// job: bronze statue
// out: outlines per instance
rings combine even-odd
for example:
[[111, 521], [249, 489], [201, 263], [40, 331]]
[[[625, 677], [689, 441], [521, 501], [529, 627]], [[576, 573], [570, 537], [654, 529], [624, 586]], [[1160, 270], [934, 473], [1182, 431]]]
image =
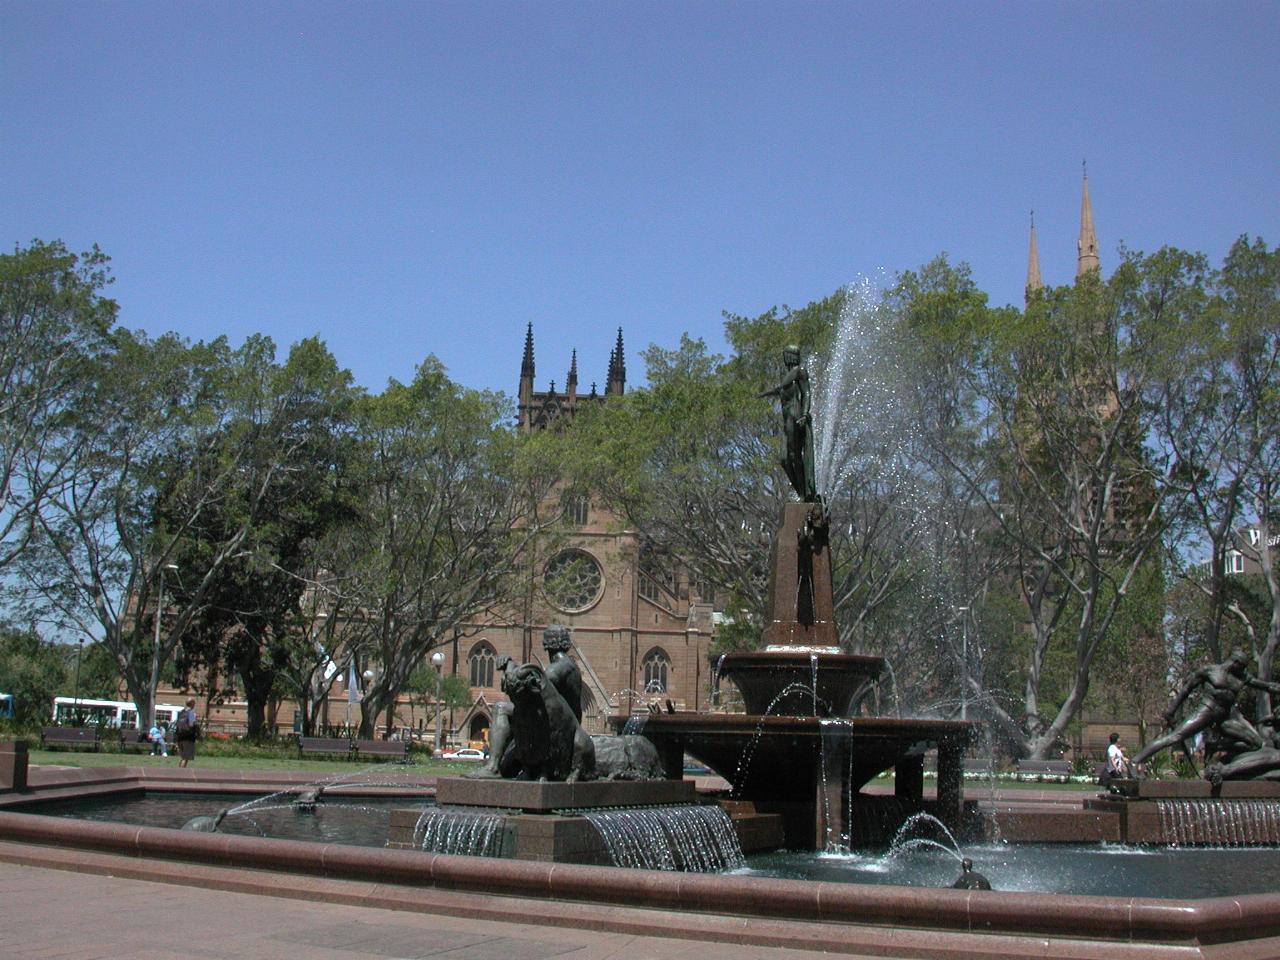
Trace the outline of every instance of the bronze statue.
[[511, 700], [495, 704], [490, 735], [490, 757], [485, 765], [467, 777], [577, 781], [597, 778], [627, 780], [662, 779], [664, 770], [653, 743], [640, 736], [588, 736], [582, 728], [582, 674], [570, 655], [571, 641], [568, 627], [552, 624], [543, 633], [543, 646], [549, 662], [545, 669], [535, 664], [518, 665], [507, 656], [497, 664], [503, 674], [502, 689]]
[[[548, 661], [547, 669], [532, 666], [518, 667], [508, 658], [501, 659], [497, 667], [503, 671], [502, 689], [512, 699], [493, 705], [493, 725], [489, 729], [489, 761], [477, 771], [465, 776], [480, 778], [520, 778], [526, 767], [537, 767], [539, 779], [562, 780], [571, 772], [566, 770], [557, 777], [543, 776], [546, 764], [523, 759], [526, 754], [531, 758], [542, 748], [528, 743], [517, 749], [518, 731], [525, 737], [544, 727], [548, 720], [538, 715], [549, 708], [559, 724], [568, 724], [563, 718], [564, 709], [572, 720], [572, 730], [581, 731], [582, 713], [582, 674], [568, 654], [572, 645], [567, 627], [555, 623], [543, 631], [543, 645]], [[576, 763], [569, 761], [576, 778], [590, 778], [594, 773], [594, 759], [585, 764], [581, 759]], [[523, 724], [515, 715], [520, 706], [517, 695], [534, 714]], [[556, 763], [549, 764], [555, 769], [563, 766], [564, 742], [558, 742]], [[571, 755], [576, 735], [557, 728], [556, 737], [568, 736]], [[528, 694], [536, 688], [544, 703], [540, 705]], [[586, 738], [586, 747], [576, 746], [579, 751], [590, 748], [590, 736]], [[525, 667], [532, 667], [538, 674], [537, 678]], [[509, 684], [517, 693], [516, 697], [507, 688]]]
[[322, 785], [305, 787], [296, 794], [291, 802], [292, 809], [300, 813], [315, 813], [318, 805], [322, 802], [322, 795], [326, 785]]
[[180, 829], [184, 831], [216, 833], [225, 817], [229, 814], [230, 808], [224, 808], [214, 816], [203, 815], [192, 818], [182, 825]]
[[[1200, 668], [1193, 672], [1163, 715], [1169, 732], [1148, 744], [1131, 762], [1135, 767], [1162, 750], [1180, 745], [1189, 760], [1193, 754], [1188, 743], [1198, 734], [1204, 733], [1225, 761], [1205, 770], [1210, 779], [1259, 778], [1271, 754], [1280, 760], [1279, 744], [1270, 741], [1240, 713], [1237, 702], [1241, 694], [1248, 688], [1280, 694], [1280, 685], [1249, 676], [1249, 656], [1238, 649], [1224, 662]], [[1199, 707], [1174, 728], [1174, 718], [1181, 707], [1198, 688], [1202, 693]]]
[[781, 405], [786, 453], [781, 463], [795, 491], [804, 502], [819, 502], [814, 474], [814, 449], [812, 429], [810, 380], [806, 369], [800, 364], [800, 348], [791, 344], [783, 350], [783, 360], [786, 372], [778, 385], [757, 395], [761, 397], [779, 396]]
[[499, 766], [499, 773], [507, 779], [561, 781], [570, 782], [593, 778], [595, 773], [594, 746], [591, 739], [582, 729], [569, 704], [543, 669], [535, 664], [516, 665], [509, 657], [503, 657], [499, 665], [503, 673], [502, 688], [513, 704], [509, 714], [510, 736]]
[[[568, 655], [571, 643], [568, 627], [552, 624], [545, 629], [543, 635], [543, 647], [548, 656], [549, 664], [545, 671], [545, 678], [561, 695], [577, 722], [581, 723], [582, 679], [578, 667]], [[490, 758], [481, 769], [466, 776], [476, 778], [499, 778], [506, 775], [502, 772], [504, 757], [511, 743], [511, 717], [513, 702], [506, 701], [495, 704], [490, 732]]]
[[595, 755], [595, 773], [598, 778], [608, 780], [625, 780], [638, 781], [664, 779], [664, 769], [655, 746], [647, 738], [637, 735], [596, 735], [591, 737]]

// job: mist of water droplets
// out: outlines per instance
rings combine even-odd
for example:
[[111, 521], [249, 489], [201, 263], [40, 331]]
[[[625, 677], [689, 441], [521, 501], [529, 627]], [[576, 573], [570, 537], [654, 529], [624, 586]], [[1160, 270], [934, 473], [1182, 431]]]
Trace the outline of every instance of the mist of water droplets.
[[[949, 610], [963, 601], [951, 597], [946, 569], [958, 532], [952, 529], [937, 504], [936, 476], [926, 463], [924, 431], [916, 405], [922, 374], [914, 362], [914, 348], [903, 340], [898, 308], [878, 281], [864, 276], [848, 285], [830, 352], [810, 359], [808, 366], [811, 380], [816, 484], [839, 521], [840, 505], [866, 495], [880, 500], [891, 512], [900, 550], [909, 542], [922, 566], [916, 566], [918, 595], [939, 610]], [[908, 704], [912, 713], [949, 712], [943, 704]], [[889, 657], [892, 651], [878, 650]]]
[[829, 355], [815, 359], [812, 370], [815, 449], [815, 475], [819, 492], [834, 494], [852, 479], [888, 473], [907, 479], [906, 463], [916, 435], [905, 375], [891, 345], [895, 321], [876, 284], [863, 277], [845, 288], [845, 300]]

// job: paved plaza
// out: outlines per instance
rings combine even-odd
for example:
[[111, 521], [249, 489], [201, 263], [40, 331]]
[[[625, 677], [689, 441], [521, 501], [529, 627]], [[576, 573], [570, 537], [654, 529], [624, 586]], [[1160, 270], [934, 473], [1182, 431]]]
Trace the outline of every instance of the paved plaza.
[[[196, 880], [189, 884], [149, 881], [0, 862], [0, 954], [7, 960], [266, 960], [365, 960], [371, 958], [436, 958], [443, 960], [541, 960], [562, 957], [574, 960], [684, 960], [811, 960], [825, 954], [812, 951], [592, 931], [588, 928], [549, 927], [304, 900], [209, 889]], [[534, 909], [556, 909], [554, 904], [535, 904]]]

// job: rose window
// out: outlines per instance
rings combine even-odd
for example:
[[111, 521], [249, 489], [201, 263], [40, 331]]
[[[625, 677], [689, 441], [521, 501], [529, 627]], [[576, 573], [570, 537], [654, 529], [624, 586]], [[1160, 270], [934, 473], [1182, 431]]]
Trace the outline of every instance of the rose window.
[[586, 610], [597, 602], [603, 590], [603, 573], [598, 562], [587, 552], [576, 549], [561, 551], [549, 560], [544, 569], [544, 588], [547, 596], [555, 606], [566, 612], [574, 613]]

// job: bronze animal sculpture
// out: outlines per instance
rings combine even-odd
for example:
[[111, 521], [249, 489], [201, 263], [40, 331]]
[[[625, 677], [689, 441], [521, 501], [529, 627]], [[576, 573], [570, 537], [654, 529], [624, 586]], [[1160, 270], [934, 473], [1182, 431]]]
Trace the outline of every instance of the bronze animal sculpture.
[[503, 675], [501, 689], [511, 699], [510, 726], [510, 742], [500, 761], [499, 772], [506, 779], [541, 780], [573, 782], [594, 777], [595, 759], [593, 741], [582, 729], [569, 704], [541, 668], [534, 664], [517, 665], [507, 656], [498, 663]]
[[303, 788], [297, 793], [291, 803], [292, 808], [297, 812], [304, 813], [314, 813], [317, 807], [322, 801], [322, 795], [325, 788], [324, 785]]
[[[550, 662], [545, 672], [546, 680], [558, 690], [577, 722], [581, 722], [582, 683], [581, 674], [577, 665], [568, 655], [572, 645], [570, 634], [567, 626], [552, 624], [544, 630], [542, 644]], [[474, 778], [498, 778], [508, 776], [503, 771], [504, 758], [512, 743], [511, 721], [514, 704], [508, 701], [495, 704], [490, 735], [490, 757], [481, 769], [465, 775]]]
[[956, 889], [983, 890], [992, 890], [991, 884], [985, 876], [973, 870], [973, 863], [971, 859], [965, 857], [962, 861], [962, 873], [952, 886]]
[[614, 780], [654, 780], [665, 778], [664, 770], [654, 744], [643, 736], [631, 735], [612, 736], [598, 735], [591, 737], [594, 749], [596, 776], [601, 779]]
[[219, 826], [229, 812], [230, 808], [225, 808], [214, 816], [197, 816], [184, 823], [180, 829], [184, 831], [215, 833], [219, 831]]

